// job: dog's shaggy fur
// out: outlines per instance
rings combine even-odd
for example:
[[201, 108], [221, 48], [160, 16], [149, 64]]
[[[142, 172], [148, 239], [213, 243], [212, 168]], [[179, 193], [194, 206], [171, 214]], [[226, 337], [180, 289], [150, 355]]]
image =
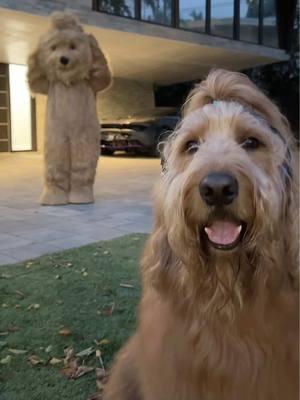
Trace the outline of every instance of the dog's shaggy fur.
[[[104, 396], [106, 400], [297, 400], [298, 396], [298, 260], [298, 227], [294, 160], [291, 136], [287, 122], [275, 105], [242, 74], [217, 70], [210, 73], [207, 79], [193, 90], [186, 103], [183, 120], [165, 146], [165, 172], [156, 192], [155, 217], [154, 230], [147, 244], [142, 262], [143, 294], [139, 312], [139, 323], [136, 333], [121, 351], [113, 368]], [[228, 205], [207, 205], [199, 193], [199, 185], [208, 174], [225, 172], [234, 176], [239, 186], [238, 196]], [[230, 249], [217, 248], [208, 238], [209, 226], [234, 226], [240, 223], [243, 227], [237, 243]]]
[[28, 80], [32, 93], [48, 94], [46, 136], [45, 147], [45, 186], [41, 199], [41, 203], [47, 205], [56, 205], [69, 203], [89, 203], [94, 201], [93, 192], [93, 187], [100, 147], [100, 132], [96, 109], [96, 93], [108, 87], [111, 83], [111, 75], [106, 59], [93, 36], [85, 33], [76, 17], [67, 13], [53, 13], [51, 29], [42, 37], [36, 49], [28, 59]]

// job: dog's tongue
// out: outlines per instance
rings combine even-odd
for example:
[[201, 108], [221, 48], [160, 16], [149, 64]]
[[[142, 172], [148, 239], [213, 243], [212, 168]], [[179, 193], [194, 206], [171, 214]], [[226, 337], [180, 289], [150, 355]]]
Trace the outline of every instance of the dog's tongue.
[[215, 221], [211, 226], [205, 227], [205, 231], [210, 241], [216, 244], [223, 245], [229, 245], [235, 242], [238, 238], [242, 229], [241, 225], [237, 225], [232, 222], [226, 221]]

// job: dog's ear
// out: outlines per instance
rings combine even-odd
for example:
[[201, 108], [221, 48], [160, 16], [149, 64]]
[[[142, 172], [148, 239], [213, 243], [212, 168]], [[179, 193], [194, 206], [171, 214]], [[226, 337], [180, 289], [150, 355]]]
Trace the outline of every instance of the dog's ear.
[[89, 34], [88, 36], [91, 49], [92, 57], [92, 66], [90, 72], [90, 76], [89, 81], [94, 93], [104, 90], [111, 86], [112, 82], [112, 77], [108, 63], [106, 58], [101, 50], [98, 45], [97, 41], [93, 35]]
[[29, 56], [28, 61], [28, 71], [27, 76], [28, 82], [30, 89], [33, 93], [47, 94], [48, 93], [49, 85], [46, 75], [42, 68], [40, 64], [39, 57], [39, 48], [38, 48]]

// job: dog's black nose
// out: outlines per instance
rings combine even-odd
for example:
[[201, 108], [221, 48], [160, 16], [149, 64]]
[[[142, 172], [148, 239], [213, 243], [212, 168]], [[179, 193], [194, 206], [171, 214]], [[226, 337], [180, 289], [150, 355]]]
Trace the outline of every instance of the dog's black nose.
[[69, 59], [67, 57], [63, 56], [60, 58], [60, 60], [61, 64], [66, 65], [69, 63]]
[[205, 176], [201, 183], [199, 188], [200, 194], [205, 203], [210, 206], [222, 206], [231, 204], [238, 195], [238, 182], [235, 177], [227, 173], [218, 172], [216, 173], [212, 173]]

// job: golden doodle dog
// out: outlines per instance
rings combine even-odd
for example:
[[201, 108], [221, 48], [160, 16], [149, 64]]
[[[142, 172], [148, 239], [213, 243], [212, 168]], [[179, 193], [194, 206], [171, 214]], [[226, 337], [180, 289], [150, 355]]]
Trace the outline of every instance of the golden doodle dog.
[[96, 40], [92, 35], [86, 34], [75, 16], [65, 13], [53, 13], [51, 29], [42, 37], [36, 49], [28, 59], [28, 82], [32, 92], [48, 95], [45, 152], [45, 184], [41, 199], [41, 203], [45, 205], [57, 205], [69, 203], [90, 203], [94, 201], [93, 187], [100, 147], [100, 132], [96, 109], [96, 93], [105, 89], [111, 84], [111, 74], [105, 57], [100, 49]]
[[292, 138], [287, 121], [276, 106], [242, 74], [216, 70], [191, 92], [186, 104], [182, 121], [164, 147], [165, 169], [156, 193], [154, 230], [146, 246], [142, 262], [143, 294], [140, 306], [138, 327], [135, 334], [120, 352], [113, 367], [104, 395], [104, 400], [298, 400], [298, 384], [298, 247], [296, 183]]

